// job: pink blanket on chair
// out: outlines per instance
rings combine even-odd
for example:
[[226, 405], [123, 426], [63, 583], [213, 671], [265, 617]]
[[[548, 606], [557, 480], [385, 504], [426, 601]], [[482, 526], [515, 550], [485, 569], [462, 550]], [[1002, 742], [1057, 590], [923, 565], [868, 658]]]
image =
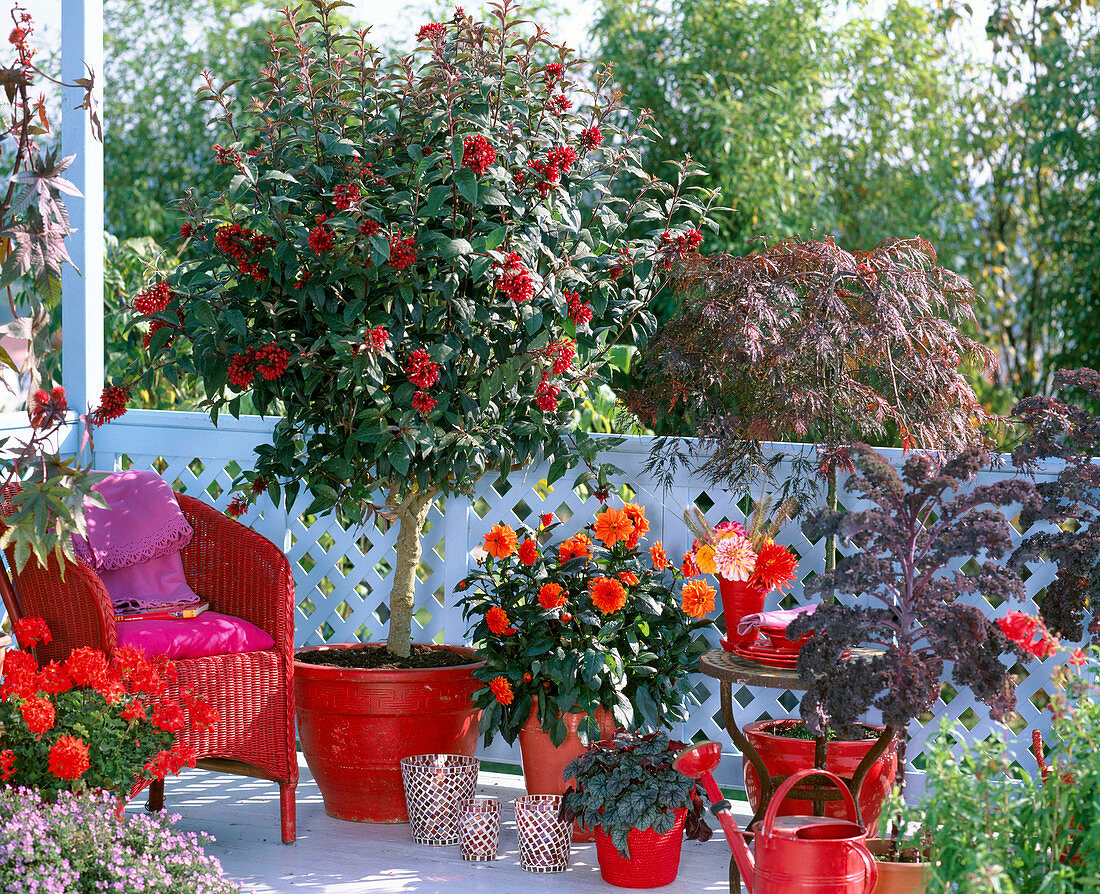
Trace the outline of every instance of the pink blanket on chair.
[[98, 572], [111, 597], [118, 614], [167, 606], [197, 604], [200, 600], [186, 582], [179, 551], [190, 543], [193, 531], [180, 509], [170, 486], [154, 472], [132, 470], [112, 474], [94, 486], [108, 504], [108, 509], [86, 503], [84, 511], [88, 538], [72, 535], [77, 558]]

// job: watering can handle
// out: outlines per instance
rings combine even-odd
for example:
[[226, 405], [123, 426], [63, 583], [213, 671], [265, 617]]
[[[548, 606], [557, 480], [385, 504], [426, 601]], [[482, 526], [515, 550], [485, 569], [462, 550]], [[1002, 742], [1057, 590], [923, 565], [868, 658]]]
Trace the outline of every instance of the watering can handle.
[[878, 884], [879, 872], [877, 862], [867, 849], [862, 843], [858, 846], [853, 845], [852, 848], [863, 861], [867, 871], [866, 876], [867, 882], [864, 890], [864, 894], [872, 894]]
[[773, 794], [764, 817], [763, 823], [762, 834], [767, 837], [772, 835], [774, 823], [780, 806], [784, 798], [794, 786], [804, 779], [810, 776], [824, 776], [830, 779], [839, 788], [851, 820], [858, 823], [856, 805], [852, 794], [844, 780], [831, 771], [813, 768], [807, 768], [796, 772], [787, 778]]

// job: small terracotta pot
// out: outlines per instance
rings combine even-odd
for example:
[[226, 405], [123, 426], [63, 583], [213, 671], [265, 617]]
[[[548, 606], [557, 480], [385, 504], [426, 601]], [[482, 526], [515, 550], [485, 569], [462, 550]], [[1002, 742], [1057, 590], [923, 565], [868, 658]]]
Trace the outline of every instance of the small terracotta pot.
[[759, 637], [756, 629], [745, 635], [738, 634], [737, 628], [740, 620], [747, 615], [758, 613], [763, 610], [766, 593], [748, 582], [727, 580], [719, 575], [718, 579], [726, 631], [726, 635], [722, 645], [728, 648], [734, 646], [742, 647], [752, 644]]
[[[877, 861], [879, 880], [872, 894], [926, 894], [926, 882], [925, 873], [929, 865], [928, 862], [904, 863]], [[869, 851], [877, 857], [887, 852], [890, 847], [890, 841], [886, 839], [868, 839], [866, 843]]]
[[[532, 706], [528, 719], [519, 732], [519, 739], [526, 790], [529, 795], [561, 795], [575, 781], [571, 778], [565, 781], [563, 774], [567, 765], [587, 749], [578, 736], [578, 726], [587, 715], [581, 711], [567, 713], [563, 717], [567, 731], [566, 738], [560, 746], [554, 746], [548, 733], [542, 729], [537, 716], [537, 697], [532, 697]], [[601, 709], [595, 715], [602, 739], [614, 734], [616, 726], [610, 713]], [[577, 825], [574, 830], [573, 842], [590, 842], [594, 840], [594, 832], [590, 829]]]

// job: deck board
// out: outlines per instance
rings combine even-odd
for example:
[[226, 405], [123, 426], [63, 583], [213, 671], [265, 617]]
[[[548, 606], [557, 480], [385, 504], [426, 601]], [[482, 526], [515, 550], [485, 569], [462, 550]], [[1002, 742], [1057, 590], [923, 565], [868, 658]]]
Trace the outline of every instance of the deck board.
[[[434, 848], [413, 843], [407, 825], [380, 825], [343, 822], [326, 816], [317, 787], [304, 764], [297, 792], [297, 843], [287, 846], [279, 840], [278, 786], [267, 781], [191, 769], [165, 783], [168, 812], [180, 815], [178, 829], [212, 834], [216, 839], [206, 850], [220, 861], [227, 876], [240, 883], [244, 894], [434, 894], [438, 892], [469, 892], [475, 894], [537, 894], [541, 892], [608, 892], [618, 890], [602, 881], [596, 862], [594, 845], [574, 845], [568, 872], [542, 875], [525, 872], [520, 868], [514, 818], [509, 802], [523, 793], [521, 777], [482, 771], [478, 793], [500, 798], [505, 804], [499, 859], [492, 863], [467, 863], [461, 859], [458, 847]], [[708, 844], [685, 842], [677, 881], [660, 891], [726, 893], [729, 851], [720, 828]], [[127, 805], [130, 812], [142, 809], [141, 797]]]

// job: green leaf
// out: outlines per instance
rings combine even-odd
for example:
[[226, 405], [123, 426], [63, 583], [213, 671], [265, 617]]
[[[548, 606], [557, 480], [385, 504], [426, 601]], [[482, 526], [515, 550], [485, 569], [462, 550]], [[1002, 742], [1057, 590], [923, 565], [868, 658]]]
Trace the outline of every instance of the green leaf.
[[459, 168], [454, 175], [454, 181], [460, 193], [472, 207], [476, 207], [478, 198], [478, 181], [476, 176], [472, 170], [468, 168]]
[[450, 240], [441, 248], [439, 253], [442, 258], [447, 259], [470, 253], [473, 250], [470, 244], [465, 238], [455, 238]]

